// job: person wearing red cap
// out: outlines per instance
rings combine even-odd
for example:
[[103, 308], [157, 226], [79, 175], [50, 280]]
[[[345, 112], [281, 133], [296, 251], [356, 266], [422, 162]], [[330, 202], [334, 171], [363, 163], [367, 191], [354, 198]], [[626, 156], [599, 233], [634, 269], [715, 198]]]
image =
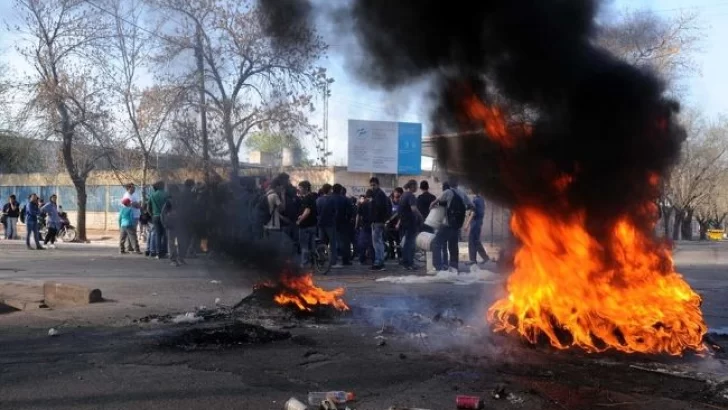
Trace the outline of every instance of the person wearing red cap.
[[120, 244], [120, 254], [126, 254], [125, 246], [128, 239], [130, 246], [129, 252], [133, 251], [138, 254], [142, 254], [141, 253], [137, 239], [133, 208], [131, 207], [132, 203], [131, 198], [125, 198], [121, 201], [122, 205], [119, 214]]

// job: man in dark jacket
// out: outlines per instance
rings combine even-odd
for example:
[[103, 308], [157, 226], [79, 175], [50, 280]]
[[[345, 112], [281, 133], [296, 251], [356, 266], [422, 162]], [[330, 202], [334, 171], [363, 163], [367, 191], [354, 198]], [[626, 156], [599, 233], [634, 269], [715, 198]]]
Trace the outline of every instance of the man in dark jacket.
[[370, 187], [373, 192], [370, 208], [370, 219], [372, 227], [372, 239], [374, 250], [374, 262], [371, 270], [377, 271], [381, 271], [385, 270], [384, 265], [384, 234], [385, 224], [391, 216], [391, 204], [383, 190], [380, 187], [379, 179], [373, 176], [370, 180]]
[[2, 212], [6, 220], [5, 225], [5, 239], [18, 239], [17, 227], [17, 223], [20, 215], [20, 204], [17, 200], [15, 195], [10, 195], [8, 203], [4, 204]]
[[[434, 195], [429, 192], [429, 184], [427, 180], [422, 180], [419, 185], [421, 193], [417, 198], [417, 207], [419, 211], [422, 216], [424, 222], [429, 214], [431, 204], [437, 199]], [[434, 230], [430, 227], [423, 224], [423, 231], [427, 232], [434, 233]]]
[[316, 201], [319, 234], [320, 238], [328, 244], [332, 264], [336, 263], [338, 248], [335, 225], [336, 219], [336, 211], [335, 206], [331, 192], [332, 188], [331, 184], [324, 184], [321, 190], [321, 194]]
[[345, 196], [343, 187], [340, 183], [333, 186], [333, 194], [331, 198], [335, 212], [335, 218], [336, 240], [338, 248], [338, 254], [332, 254], [332, 268], [341, 268], [342, 264], [337, 263], [339, 254], [341, 254], [343, 265], [351, 265], [350, 259], [351, 255], [351, 247], [350, 228], [349, 226], [352, 214], [352, 209], [350, 201]]

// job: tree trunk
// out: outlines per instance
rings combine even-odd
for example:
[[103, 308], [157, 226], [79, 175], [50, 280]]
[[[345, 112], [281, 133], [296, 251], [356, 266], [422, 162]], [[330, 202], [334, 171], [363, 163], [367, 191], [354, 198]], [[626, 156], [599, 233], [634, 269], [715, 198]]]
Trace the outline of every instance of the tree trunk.
[[149, 162], [149, 153], [144, 151], [143, 155], [142, 174], [141, 189], [142, 201], [146, 204], [146, 192], [147, 178]]
[[239, 156], [237, 150], [231, 150], [230, 157], [231, 159], [232, 173], [236, 178], [239, 174]]
[[[87, 198], [86, 191], [86, 177], [81, 175], [78, 171], [73, 156], [72, 145], [75, 132], [72, 127], [68, 124], [68, 121], [63, 121], [63, 129], [62, 154], [65, 166], [71, 180], [76, 190], [77, 198], [77, 224], [76, 222], [77, 238], [80, 241], [86, 241], [86, 202]], [[61, 108], [65, 111], [65, 106]]]
[[78, 240], [83, 242], [87, 241], [86, 230], [86, 217], [87, 195], [86, 190], [85, 181], [84, 179], [82, 184], [78, 184], [74, 183], [76, 189], [77, 199], [77, 226]]
[[692, 210], [688, 210], [682, 222], [682, 236], [683, 240], [693, 240], [692, 235], [692, 228], [693, 212]]
[[707, 221], [704, 221], [698, 220], [699, 226], [699, 241], [703, 241], [708, 239], [707, 230], [708, 232], [709, 225]]
[[684, 213], [685, 212], [676, 210], [674, 219], [673, 223], [673, 227], [672, 236], [674, 241], [677, 241], [681, 239], [681, 230], [684, 214]]
[[672, 207], [665, 206], [661, 206], [661, 215], [664, 231], [664, 238], [671, 238], [670, 231], [670, 217], [674, 211]]

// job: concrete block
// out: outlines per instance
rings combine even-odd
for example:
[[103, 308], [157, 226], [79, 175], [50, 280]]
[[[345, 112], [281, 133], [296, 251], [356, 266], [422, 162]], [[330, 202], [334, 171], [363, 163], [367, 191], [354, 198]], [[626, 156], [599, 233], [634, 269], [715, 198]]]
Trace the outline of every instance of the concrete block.
[[52, 307], [62, 305], [84, 305], [103, 301], [100, 289], [91, 289], [87, 287], [78, 285], [53, 282], [44, 282], [43, 289], [44, 300], [46, 304]]

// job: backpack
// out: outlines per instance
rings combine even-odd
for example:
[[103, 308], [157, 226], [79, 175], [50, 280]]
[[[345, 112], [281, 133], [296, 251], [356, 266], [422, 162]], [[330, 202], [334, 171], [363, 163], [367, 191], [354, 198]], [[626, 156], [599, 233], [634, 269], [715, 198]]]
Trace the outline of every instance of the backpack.
[[[257, 202], [256, 207], [260, 223], [265, 226], [269, 223], [272, 217], [273, 213], [274, 212], [270, 212], [270, 208], [268, 202], [268, 194], [263, 194], [257, 198]], [[275, 195], [272, 192], [271, 195]]]
[[458, 193], [454, 190], [452, 190], [453, 195], [449, 205], [447, 209], [447, 220], [448, 226], [453, 227], [459, 229], [463, 226], [465, 218], [466, 210], [465, 204], [463, 200]]
[[26, 205], [24, 205], [21, 210], [20, 213], [20, 221], [23, 223], [25, 223], [26, 217]]

